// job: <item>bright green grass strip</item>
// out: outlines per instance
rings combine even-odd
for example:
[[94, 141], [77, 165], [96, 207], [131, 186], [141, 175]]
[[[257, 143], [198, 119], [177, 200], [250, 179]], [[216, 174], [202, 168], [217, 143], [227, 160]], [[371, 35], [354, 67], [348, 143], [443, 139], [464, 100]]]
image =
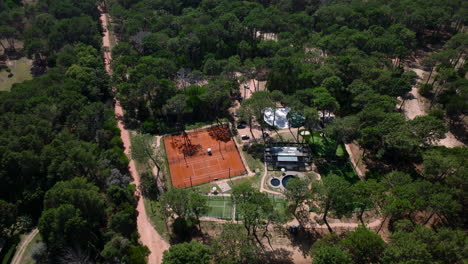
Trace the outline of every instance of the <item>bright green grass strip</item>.
[[338, 146], [336, 150], [336, 156], [339, 157], [343, 157], [345, 154], [345, 152], [343, 144], [342, 144], [338, 145]]

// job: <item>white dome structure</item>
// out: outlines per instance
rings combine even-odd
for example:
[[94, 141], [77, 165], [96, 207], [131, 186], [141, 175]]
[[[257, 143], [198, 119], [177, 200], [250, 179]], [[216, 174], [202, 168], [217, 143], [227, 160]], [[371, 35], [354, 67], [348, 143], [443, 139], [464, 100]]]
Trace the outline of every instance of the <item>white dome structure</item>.
[[266, 108], [264, 111], [264, 121], [268, 124], [272, 126], [276, 126], [276, 127], [281, 129], [285, 129], [289, 128], [289, 123], [287, 118], [287, 114], [288, 114], [290, 110], [289, 106], [284, 108], [276, 108], [274, 112], [272, 108]]

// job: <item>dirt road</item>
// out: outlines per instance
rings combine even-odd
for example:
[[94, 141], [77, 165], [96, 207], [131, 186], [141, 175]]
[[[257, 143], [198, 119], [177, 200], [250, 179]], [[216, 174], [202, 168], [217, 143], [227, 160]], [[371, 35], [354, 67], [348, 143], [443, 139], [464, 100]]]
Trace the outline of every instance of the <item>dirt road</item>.
[[36, 227], [35, 229], [25, 236], [21, 243], [16, 251], [12, 261], [11, 264], [22, 264], [23, 256], [27, 247], [29, 244], [35, 237], [39, 232], [39, 231]]
[[[139, 195], [137, 208], [138, 213], [137, 220], [137, 226], [140, 237], [140, 241], [146, 246], [148, 247], [151, 252], [148, 259], [148, 264], [158, 264], [162, 263], [162, 256], [164, 251], [170, 247], [170, 245], [156, 231], [152, 225], [146, 212], [144, 205], [143, 198]], [[123, 116], [123, 110], [118, 100], [116, 100], [115, 107], [115, 114], [118, 121], [118, 126], [121, 132], [121, 137], [125, 150], [125, 154], [130, 158], [131, 141], [129, 131], [124, 126], [123, 122], [121, 121]], [[105, 30], [103, 38], [103, 47], [110, 47], [110, 42], [109, 33], [107, 29], [107, 15], [101, 12], [101, 16], [100, 18], [102, 26]], [[134, 161], [130, 159], [129, 170], [134, 180], [133, 183], [138, 187], [140, 184], [140, 179]], [[111, 60], [110, 48], [104, 52], [105, 65], [107, 72], [111, 74], [110, 62]]]
[[[413, 66], [404, 69], [413, 71], [417, 74], [418, 78], [417, 84], [415, 84], [409, 94], [409, 99], [405, 100], [402, 108], [406, 118], [411, 120], [418, 116], [422, 116], [427, 115], [426, 108], [427, 110], [428, 100], [419, 94], [418, 89], [419, 85], [427, 79], [428, 72], [423, 70], [421, 64], [421, 58], [416, 58]], [[445, 134], [445, 138], [442, 139], [435, 144], [449, 148], [460, 146], [465, 146], [462, 142], [455, 138], [455, 137], [450, 131]]]

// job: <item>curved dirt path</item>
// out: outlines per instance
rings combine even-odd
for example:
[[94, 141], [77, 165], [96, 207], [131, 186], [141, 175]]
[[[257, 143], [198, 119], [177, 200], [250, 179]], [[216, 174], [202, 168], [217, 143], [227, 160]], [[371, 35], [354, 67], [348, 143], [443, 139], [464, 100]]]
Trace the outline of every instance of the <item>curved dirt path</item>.
[[[167, 243], [154, 228], [151, 223], [145, 209], [143, 199], [139, 193], [137, 188], [136, 194], [139, 196], [136, 210], [138, 211], [137, 222], [137, 227], [141, 243], [148, 247], [151, 252], [148, 258], [148, 264], [160, 264], [162, 261], [163, 252], [171, 246]], [[121, 132], [121, 137], [125, 149], [124, 152], [130, 158], [130, 152], [131, 146], [130, 133], [124, 126], [122, 120], [123, 114], [123, 110], [118, 100], [115, 100], [115, 115], [118, 121], [118, 126]], [[101, 11], [101, 15], [100, 18], [102, 26], [105, 29], [103, 39], [103, 47], [110, 47], [109, 33], [107, 29], [107, 15]], [[140, 179], [134, 161], [130, 159], [129, 165], [129, 170], [134, 180], [133, 183], [138, 187], [140, 184]], [[111, 56], [109, 48], [104, 53], [105, 64], [107, 72], [110, 74], [112, 73], [110, 66]]]
[[268, 176], [268, 172], [266, 162], [264, 165], [264, 172], [261, 179], [260, 186], [260, 192], [263, 192], [272, 194], [277, 195], [284, 196], [284, 194], [283, 193], [269, 190], [264, 187], [266, 179]]
[[23, 259], [23, 256], [27, 247], [29, 244], [35, 237], [39, 232], [40, 231], [36, 228], [33, 230], [28, 234], [24, 238], [19, 246], [18, 250], [16, 250], [15, 254], [12, 260], [11, 264], [21, 264]]

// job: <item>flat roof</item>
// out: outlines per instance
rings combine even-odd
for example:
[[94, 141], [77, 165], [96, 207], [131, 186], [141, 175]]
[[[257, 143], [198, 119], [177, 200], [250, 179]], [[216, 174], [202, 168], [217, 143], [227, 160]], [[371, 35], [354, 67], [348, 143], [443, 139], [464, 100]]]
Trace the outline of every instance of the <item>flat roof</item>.
[[277, 160], [279, 161], [286, 162], [298, 162], [298, 158], [295, 156], [278, 156]]
[[271, 147], [270, 150], [271, 153], [277, 156], [305, 156], [305, 154], [306, 152], [297, 147]]

